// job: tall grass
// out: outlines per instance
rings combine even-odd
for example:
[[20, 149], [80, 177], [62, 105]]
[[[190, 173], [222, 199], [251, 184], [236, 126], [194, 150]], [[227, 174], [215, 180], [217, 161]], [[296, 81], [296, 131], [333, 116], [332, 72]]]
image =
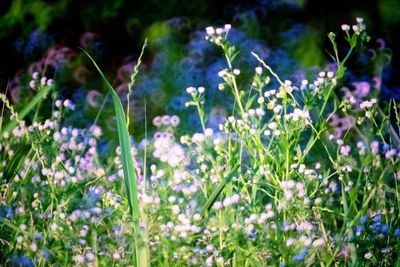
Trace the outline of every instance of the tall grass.
[[[125, 185], [127, 194], [130, 212], [133, 221], [134, 229], [134, 244], [135, 254], [134, 252], [136, 266], [141, 267], [150, 266], [148, 242], [147, 238], [142, 229], [140, 224], [145, 224], [139, 203], [137, 175], [134, 160], [131, 153], [131, 147], [128, 129], [129, 121], [129, 114], [125, 115], [121, 100], [109, 82], [92, 57], [85, 51], [84, 51], [96, 68], [105, 84], [112, 98], [114, 105], [116, 115], [119, 143], [121, 150], [121, 154], [124, 176]], [[133, 86], [134, 78], [129, 85], [129, 90]], [[140, 60], [146, 45], [146, 41], [139, 59]], [[138, 67], [137, 66], [133, 75], [135, 77], [137, 73]]]

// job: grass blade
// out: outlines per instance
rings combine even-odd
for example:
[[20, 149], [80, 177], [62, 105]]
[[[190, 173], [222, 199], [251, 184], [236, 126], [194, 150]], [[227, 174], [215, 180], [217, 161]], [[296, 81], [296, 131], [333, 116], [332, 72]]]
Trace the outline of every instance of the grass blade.
[[24, 162], [25, 158], [29, 155], [29, 151], [31, 150], [31, 145], [29, 144], [21, 144], [16, 150], [16, 151], [14, 155], [5, 167], [3, 177], [8, 181], [10, 181], [19, 171], [21, 167]]
[[212, 193], [210, 197], [208, 198], [206, 202], [202, 208], [201, 213], [203, 220], [204, 220], [205, 215], [206, 215], [212, 206], [215, 202], [218, 197], [227, 184], [231, 181], [235, 173], [239, 167], [239, 164], [235, 166], [231, 171], [225, 178]]
[[133, 219], [135, 235], [134, 243], [135, 247], [135, 266], [142, 267], [149, 266], [149, 255], [145, 240], [143, 240], [143, 235], [140, 226], [141, 219], [138, 196], [138, 188], [136, 172], [135, 171], [133, 158], [131, 154], [131, 148], [128, 130], [126, 123], [126, 119], [121, 101], [119, 97], [109, 82], [92, 57], [84, 50], [82, 51], [87, 55], [94, 65], [106, 85], [109, 92], [112, 98], [114, 105], [117, 121], [118, 136], [121, 149], [121, 157], [123, 168], [124, 177], [130, 211], [130, 213]]
[[[42, 101], [53, 87], [54, 86], [43, 86], [39, 92], [35, 95], [29, 103], [25, 105], [23, 109], [19, 112], [18, 111], [18, 116], [19, 120], [22, 120], [36, 105]], [[11, 120], [1, 129], [0, 136], [0, 142], [2, 139], [2, 133], [5, 132], [11, 132], [18, 123], [16, 120]]]

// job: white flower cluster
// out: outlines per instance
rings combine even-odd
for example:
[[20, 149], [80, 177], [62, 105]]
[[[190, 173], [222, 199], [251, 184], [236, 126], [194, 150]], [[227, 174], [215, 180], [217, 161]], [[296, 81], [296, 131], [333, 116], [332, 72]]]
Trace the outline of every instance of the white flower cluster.
[[[366, 30], [366, 25], [362, 23], [364, 22], [363, 18], [358, 17], [356, 18], [357, 24], [353, 25], [352, 25], [351, 29], [353, 30], [356, 35], [360, 35], [362, 32]], [[346, 24], [343, 24], [341, 27], [341, 29], [347, 33], [348, 33], [350, 29], [350, 25]]]
[[215, 28], [211, 26], [207, 27], [206, 26], [206, 31], [207, 35], [205, 37], [206, 40], [210, 40], [209, 41], [218, 45], [220, 44], [223, 37], [222, 35], [225, 34], [227, 34], [231, 28], [231, 25], [229, 24], [225, 24], [223, 28]]
[[199, 226], [192, 224], [190, 218], [184, 214], [180, 213], [182, 214], [179, 214], [177, 219], [178, 222], [175, 224], [171, 221], [165, 224], [160, 225], [160, 228], [163, 233], [164, 237], [170, 237], [171, 240], [175, 241], [178, 237], [181, 238], [187, 238], [189, 234], [195, 234], [201, 232], [202, 229]]
[[240, 201], [240, 196], [237, 194], [235, 194], [230, 197], [226, 197], [224, 200], [220, 201], [216, 201], [213, 206], [216, 209], [221, 209], [223, 207], [227, 207], [236, 204]]
[[179, 125], [180, 121], [179, 117], [175, 115], [171, 116], [167, 115], [162, 115], [164, 116], [156, 116], [153, 120], [153, 125], [157, 127], [166, 126], [171, 126], [176, 127]]
[[289, 119], [294, 120], [292, 121], [296, 121], [303, 120], [307, 126], [311, 124], [311, 120], [310, 115], [308, 110], [303, 110], [296, 108], [295, 108], [293, 112], [288, 114], [286, 114], [284, 118], [288, 120]]
[[321, 71], [316, 79], [310, 83], [306, 80], [301, 81], [301, 87], [299, 87], [303, 90], [308, 88], [315, 91], [316, 92], [320, 92], [322, 88], [330, 84], [335, 85], [337, 84], [337, 80], [336, 80], [334, 72], [330, 71], [327, 72]]
[[300, 198], [306, 197], [306, 191], [305, 184], [302, 182], [298, 182], [291, 180], [285, 180], [287, 181], [282, 181], [280, 184], [280, 188], [283, 190], [285, 199], [288, 201], [292, 200], [294, 196], [295, 197], [296, 196]]
[[186, 92], [189, 94], [193, 95], [194, 93], [194, 95], [201, 94], [205, 92], [205, 88], [201, 86], [201, 87], [196, 88], [191, 86], [191, 87], [186, 88]]
[[[255, 237], [256, 233], [256, 227], [258, 227], [265, 228], [267, 221], [275, 217], [275, 213], [272, 209], [272, 206], [273, 205], [269, 204], [265, 206], [265, 211], [258, 215], [259, 214], [254, 214], [254, 213], [244, 219], [244, 229], [247, 235]], [[275, 228], [276, 226], [274, 222], [272, 222], [267, 226], [271, 228]], [[233, 228], [238, 227], [236, 228], [240, 228], [243, 226], [237, 225], [232, 225]]]
[[377, 103], [377, 99], [373, 98], [374, 99], [364, 101], [360, 104], [360, 108], [363, 109], [367, 109], [372, 107]]
[[177, 143], [176, 143], [174, 138], [172, 134], [167, 132], [156, 132], [154, 135], [154, 147], [153, 156], [163, 162], [167, 163], [173, 167], [175, 167], [179, 164], [183, 162], [185, 158], [185, 152], [183, 148]]
[[61, 100], [56, 100], [55, 105], [57, 108], [61, 108], [63, 106], [68, 109], [70, 110], [74, 110], [75, 109], [75, 105], [73, 104], [71, 100], [67, 99], [63, 101]]
[[53, 84], [53, 80], [43, 76], [39, 81], [39, 74], [38, 72], [34, 72], [32, 75], [32, 79], [29, 83], [29, 87], [32, 89], [37, 89], [39, 84], [42, 86], [52, 86]]

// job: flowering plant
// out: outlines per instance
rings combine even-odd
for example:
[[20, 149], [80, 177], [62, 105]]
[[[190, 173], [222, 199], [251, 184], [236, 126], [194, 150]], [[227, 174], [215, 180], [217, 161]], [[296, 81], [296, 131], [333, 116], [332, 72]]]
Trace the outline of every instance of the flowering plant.
[[[375, 98], [367, 99], [369, 93], [357, 94], [348, 90], [342, 97], [335, 88], [342, 86], [348, 60], [353, 50], [369, 39], [362, 19], [358, 18], [354, 26], [341, 25], [349, 48], [344, 57], [338, 51], [335, 34], [329, 34], [335, 68], [320, 71], [313, 80], [303, 80], [300, 84], [282, 79], [259, 55], [252, 53], [258, 63], [254, 68], [254, 76], [248, 89], [237, 83], [242, 71], [234, 67], [238, 51], [229, 42], [230, 24], [220, 28], [207, 27], [205, 38], [222, 49], [227, 65], [218, 74], [221, 79], [218, 89], [232, 92], [234, 103], [228, 108], [231, 115], [216, 130], [208, 127], [209, 116], [206, 111], [208, 90], [199, 84], [186, 90], [191, 99], [186, 104], [189, 110], [195, 107], [202, 127], [201, 132], [179, 135], [179, 117], [167, 115], [155, 117], [152, 121], [156, 129], [152, 137], [147, 137], [137, 144], [131, 142], [135, 168], [137, 195], [132, 194], [129, 181], [123, 185], [122, 180], [126, 175], [126, 144], [121, 143], [123, 133], [119, 127], [120, 145], [110, 158], [102, 159], [97, 143], [103, 132], [95, 124], [85, 130], [62, 126], [61, 120], [65, 112], [75, 107], [69, 100], [55, 101], [51, 119], [42, 122], [36, 117], [29, 126], [2, 94], [3, 112], [10, 113], [16, 124], [0, 131], [3, 136], [0, 143], [2, 184], [0, 190], [0, 261], [10, 265], [45, 266], [50, 264], [95, 266], [109, 264], [120, 266], [132, 264], [142, 250], [149, 256], [149, 261], [140, 264], [158, 266], [291, 266], [296, 264], [321, 266], [344, 265], [388, 266], [400, 263], [399, 178], [399, 119], [397, 103], [382, 104]], [[140, 214], [129, 212], [131, 197], [137, 197]], [[40, 84], [41, 90], [53, 88], [53, 81]], [[341, 119], [350, 117], [352, 122], [343, 127]], [[38, 85], [34, 76], [32, 86]]]

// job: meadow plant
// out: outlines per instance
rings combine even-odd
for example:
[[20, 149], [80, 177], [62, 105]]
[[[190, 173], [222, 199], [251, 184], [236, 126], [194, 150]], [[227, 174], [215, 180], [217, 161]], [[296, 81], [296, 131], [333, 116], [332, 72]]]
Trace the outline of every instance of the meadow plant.
[[[202, 127], [200, 132], [179, 133], [180, 118], [175, 115], [161, 115], [152, 119], [155, 131], [136, 144], [129, 138], [124, 111], [111, 85], [106, 82], [115, 104], [118, 120], [119, 145], [110, 158], [102, 158], [97, 146], [103, 130], [95, 124], [83, 130], [63, 125], [62, 119], [75, 108], [71, 101], [53, 99], [52, 118], [43, 121], [36, 117], [29, 122], [22, 119], [2, 93], [2, 123], [16, 121], [15, 125], [6, 131], [1, 127], [0, 154], [1, 158], [0, 217], [0, 261], [11, 266], [46, 266], [50, 265], [101, 266], [306, 266], [394, 266], [400, 265], [400, 188], [399, 117], [397, 104], [380, 102], [377, 94], [370, 97], [379, 87], [364, 81], [353, 82], [351, 89], [345, 86], [346, 67], [352, 53], [369, 40], [363, 20], [358, 17], [354, 25], [342, 25], [341, 29], [348, 47], [344, 56], [338, 48], [336, 39], [343, 35], [329, 34], [335, 68], [320, 71], [311, 79], [298, 82], [283, 79], [256, 52], [249, 55], [258, 63], [245, 71], [235, 66], [239, 51], [229, 42], [231, 24], [220, 28], [207, 27], [205, 39], [220, 48], [225, 58], [226, 67], [218, 71], [218, 89], [232, 93], [234, 103], [223, 103], [229, 114], [216, 130], [208, 127], [207, 96], [210, 90], [199, 83], [185, 89], [190, 100], [185, 104], [189, 111], [195, 111]], [[242, 72], [253, 72], [251, 83], [245, 88], [240, 81]]]

